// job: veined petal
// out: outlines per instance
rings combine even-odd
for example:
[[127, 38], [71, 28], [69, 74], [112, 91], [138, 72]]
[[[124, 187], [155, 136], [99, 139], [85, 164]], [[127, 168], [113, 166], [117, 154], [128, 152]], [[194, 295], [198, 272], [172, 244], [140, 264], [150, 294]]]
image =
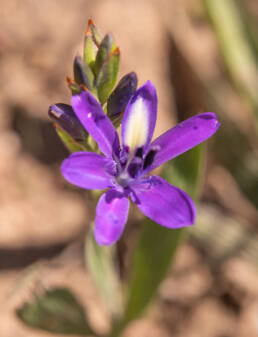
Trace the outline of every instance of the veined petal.
[[121, 132], [122, 138], [122, 142], [124, 146], [129, 147], [131, 154], [133, 150], [139, 147], [143, 147], [146, 148], [149, 144], [152, 138], [156, 122], [157, 114], [157, 100], [156, 89], [150, 81], [147, 81], [144, 85], [139, 88], [132, 97], [127, 106], [122, 122], [122, 128]]
[[112, 164], [112, 160], [98, 154], [89, 152], [78, 152], [71, 154], [68, 158], [64, 160], [61, 166], [61, 171], [65, 179], [72, 184], [87, 189], [106, 189], [112, 185], [111, 180], [111, 176], [108, 172]]
[[154, 169], [162, 164], [167, 161], [170, 160], [183, 153], [211, 137], [218, 129], [220, 125], [215, 114], [210, 112], [206, 113], [202, 113], [188, 119], [180, 123], [174, 127], [163, 134], [152, 142], [151, 147], [159, 149], [155, 155], [155, 157], [152, 163], [146, 170], [146, 173]]
[[94, 235], [97, 242], [101, 245], [110, 245], [116, 242], [121, 236], [128, 218], [129, 205], [129, 201], [127, 197], [123, 194], [113, 189], [108, 191], [100, 197], [97, 206], [96, 211], [95, 224]]
[[78, 95], [73, 96], [71, 100], [72, 106], [75, 113], [85, 128], [96, 142], [97, 142], [100, 150], [107, 156], [111, 157], [113, 152], [118, 153], [119, 149], [119, 140], [118, 135], [113, 125], [109, 119], [106, 115], [98, 102], [92, 94], [91, 95], [88, 91], [84, 91]]
[[194, 223], [196, 214], [195, 206], [192, 200], [185, 192], [178, 188], [171, 185], [161, 178], [157, 176], [152, 176], [151, 182], [135, 185], [133, 188], [135, 195], [133, 200], [144, 214], [151, 219], [161, 225], [170, 228], [178, 228], [191, 225]]

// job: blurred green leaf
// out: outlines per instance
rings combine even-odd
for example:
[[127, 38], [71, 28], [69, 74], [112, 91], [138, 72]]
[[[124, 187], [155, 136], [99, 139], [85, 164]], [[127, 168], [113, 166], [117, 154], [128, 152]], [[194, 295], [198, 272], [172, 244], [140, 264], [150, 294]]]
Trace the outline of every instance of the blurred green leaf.
[[126, 322], [136, 319], [141, 314], [156, 292], [160, 283], [164, 278], [174, 256], [183, 233], [182, 229], [172, 230], [162, 227], [147, 218], [141, 225], [142, 227], [139, 241], [138, 242], [134, 256], [131, 282], [129, 288], [129, 298], [126, 310], [125, 318]]
[[122, 295], [120, 285], [120, 281], [118, 277], [118, 272], [116, 264], [115, 255], [115, 246], [101, 246], [96, 243], [94, 236], [92, 231], [86, 235], [85, 250], [85, 258], [87, 266], [94, 281], [108, 308], [113, 320], [117, 320], [121, 316], [122, 312]]
[[[168, 270], [172, 264], [178, 247], [184, 234], [184, 229], [171, 230], [161, 226], [146, 218], [141, 225], [141, 231], [139, 239], [133, 259], [131, 279], [129, 286], [128, 299], [125, 316], [125, 323], [137, 318], [143, 311], [156, 293], [161, 282], [165, 277]], [[196, 198], [200, 184], [200, 179], [203, 166], [203, 154], [202, 144], [189, 151], [167, 164], [164, 169], [164, 175], [169, 182], [182, 188], [194, 198]]]
[[229, 73], [235, 85], [241, 93], [245, 96], [255, 109], [256, 115], [258, 112], [258, 73], [257, 60], [254, 51], [254, 49], [250, 41], [250, 37], [247, 33], [243, 13], [243, 9], [241, 10], [238, 5], [238, 1], [232, 0], [223, 1], [203, 0], [202, 1], [216, 33], [222, 54]]
[[16, 310], [17, 315], [23, 322], [29, 326], [54, 333], [88, 335], [94, 334], [93, 333], [86, 320], [84, 310], [82, 306], [68, 289], [64, 288], [56, 288], [46, 292], [46, 293], [41, 296], [36, 296], [32, 302], [23, 304], [22, 307]]
[[254, 11], [252, 11], [252, 7], [248, 6], [248, 2], [241, 0], [236, 0], [236, 4], [238, 8], [238, 9], [241, 13], [241, 15], [246, 33], [249, 41], [250, 47], [252, 47], [257, 61], [258, 63], [258, 33], [257, 18]]
[[162, 173], [163, 177], [172, 184], [182, 189], [188, 193], [193, 199], [197, 199], [201, 186], [201, 179], [203, 174], [204, 164], [204, 159], [205, 146], [204, 144], [200, 144], [193, 149], [175, 158], [171, 162], [164, 166]]

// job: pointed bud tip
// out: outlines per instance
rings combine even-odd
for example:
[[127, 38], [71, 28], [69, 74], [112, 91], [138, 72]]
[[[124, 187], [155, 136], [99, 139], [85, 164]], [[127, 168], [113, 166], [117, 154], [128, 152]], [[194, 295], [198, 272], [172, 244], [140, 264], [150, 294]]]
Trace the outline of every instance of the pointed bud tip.
[[120, 51], [119, 47], [116, 47], [112, 53], [112, 55], [120, 55]]
[[133, 72], [128, 73], [128, 77], [129, 77], [133, 80], [138, 81], [138, 78], [136, 72], [132, 71]]
[[92, 35], [91, 32], [91, 26], [94, 26], [95, 28], [95, 25], [92, 18], [90, 17], [88, 20], [88, 25], [85, 31], [85, 35], [87, 36], [91, 36]]
[[81, 84], [80, 83], [80, 88], [85, 91], [89, 91], [89, 89], [85, 86], [87, 85]]
[[72, 82], [71, 78], [67, 76], [66, 77], [66, 81], [69, 86]]
[[58, 110], [56, 105], [51, 105], [48, 110], [48, 113], [49, 117], [52, 117], [57, 119], [60, 118], [61, 114], [59, 110]]
[[92, 25], [95, 26], [94, 22], [91, 16], [88, 20], [88, 26]]

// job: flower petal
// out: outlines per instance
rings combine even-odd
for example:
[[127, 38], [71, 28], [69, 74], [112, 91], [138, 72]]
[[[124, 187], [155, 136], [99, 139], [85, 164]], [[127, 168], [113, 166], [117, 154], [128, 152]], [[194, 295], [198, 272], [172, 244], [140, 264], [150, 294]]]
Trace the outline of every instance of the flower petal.
[[127, 197], [123, 194], [113, 189], [108, 191], [100, 197], [96, 210], [95, 227], [94, 232], [95, 238], [98, 243], [102, 245], [110, 245], [116, 242], [121, 236], [128, 218], [129, 205], [129, 201]]
[[105, 189], [112, 185], [111, 180], [111, 176], [109, 173], [113, 161], [101, 155], [95, 153], [87, 152], [76, 152], [63, 161], [61, 167], [61, 171], [65, 179], [72, 184], [87, 189]]
[[98, 143], [99, 149], [107, 156], [111, 157], [114, 151], [117, 155], [119, 150], [119, 140], [118, 135], [113, 125], [109, 119], [106, 115], [98, 102], [92, 94], [91, 95], [88, 91], [84, 91], [78, 95], [73, 96], [71, 100], [72, 106], [75, 113], [85, 128], [90, 134], [94, 140]]
[[204, 141], [213, 135], [218, 129], [220, 125], [215, 114], [210, 112], [199, 114], [184, 121], [166, 132], [152, 142], [151, 147], [159, 149], [155, 155], [154, 159], [150, 166], [146, 169], [145, 173], [150, 171], [159, 166], [165, 162], [172, 159], [181, 154], [185, 152]]
[[156, 89], [150, 81], [148, 81], [136, 91], [130, 100], [127, 106], [122, 122], [122, 128], [121, 132], [123, 145], [129, 148], [131, 152], [139, 147], [144, 147], [146, 148], [149, 144], [152, 138], [156, 122], [157, 112], [157, 100]]
[[196, 212], [194, 204], [192, 200], [185, 192], [178, 188], [171, 185], [161, 178], [157, 176], [152, 176], [150, 182], [136, 185], [133, 188], [135, 195], [133, 200], [144, 214], [151, 219], [161, 225], [170, 228], [178, 228], [194, 224]]

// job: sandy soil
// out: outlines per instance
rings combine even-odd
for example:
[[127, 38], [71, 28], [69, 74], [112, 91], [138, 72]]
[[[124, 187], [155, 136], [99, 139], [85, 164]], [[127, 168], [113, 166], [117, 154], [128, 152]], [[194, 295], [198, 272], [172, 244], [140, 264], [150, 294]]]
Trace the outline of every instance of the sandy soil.
[[[218, 62], [218, 50], [211, 31], [196, 19], [194, 30], [185, 18], [183, 3], [198, 16], [199, 10], [198, 1], [112, 0], [80, 0], [70, 1], [46, 0], [41, 2], [34, 0], [12, 0], [1, 3], [0, 58], [1, 82], [0, 99], [0, 241], [0, 336], [7, 337], [49, 336], [49, 334], [26, 328], [15, 316], [14, 309], [30, 296], [31, 290], [39, 287], [48, 288], [55, 285], [69, 286], [82, 301], [96, 330], [103, 333], [109, 329], [108, 315], [84, 266], [81, 245], [90, 217], [87, 201], [81, 192], [65, 183], [59, 172], [59, 163], [68, 154], [57, 137], [47, 117], [48, 105], [58, 102], [70, 102], [65, 80], [66, 75], [71, 75], [73, 57], [81, 51], [83, 35], [88, 19], [91, 15], [101, 29], [114, 34], [122, 53], [120, 75], [133, 70], [137, 72], [141, 84], [150, 78], [156, 86], [159, 98], [159, 114], [156, 136], [166, 130], [176, 122], [180, 101], [187, 109], [199, 111], [204, 105], [193, 84], [190, 89], [180, 79], [179, 64], [176, 58], [172, 60], [173, 42], [177, 41], [192, 63], [201, 68], [199, 72], [208, 83], [219, 83], [224, 74]], [[216, 265], [197, 242], [193, 240], [181, 246], [175, 266], [161, 286], [158, 296], [143, 318], [129, 326], [124, 336], [173, 337], [254, 337], [258, 335], [258, 301], [257, 270], [245, 257], [236, 255]], [[251, 227], [257, 218], [257, 210], [239, 191], [238, 187], [219, 165], [209, 172], [204, 191], [207, 200], [218, 204], [223, 201], [224, 208], [218, 211], [224, 214], [225, 209], [238, 220], [243, 218]], [[251, 118], [245, 118], [249, 112], [245, 105], [227, 85], [224, 91], [228, 104], [228, 115], [244, 133], [253, 133]], [[223, 200], [222, 184], [216, 184], [218, 175], [223, 178], [234, 197]], [[177, 92], [171, 80], [180, 84], [181, 91]], [[193, 93], [188, 101], [184, 88]], [[193, 81], [186, 76], [186, 83]]]

